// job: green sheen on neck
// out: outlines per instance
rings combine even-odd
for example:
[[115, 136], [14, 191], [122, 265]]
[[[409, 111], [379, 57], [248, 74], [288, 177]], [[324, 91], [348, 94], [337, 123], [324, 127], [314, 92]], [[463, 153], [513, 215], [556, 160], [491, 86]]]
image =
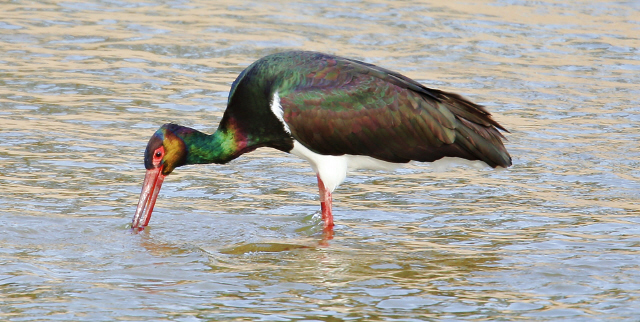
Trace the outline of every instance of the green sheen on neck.
[[246, 145], [246, 141], [238, 140], [237, 134], [232, 131], [221, 131], [219, 128], [216, 132], [210, 135], [194, 130], [190, 133], [186, 133], [182, 138], [187, 149], [186, 164], [205, 164], [214, 163], [221, 164], [226, 163], [239, 156]]

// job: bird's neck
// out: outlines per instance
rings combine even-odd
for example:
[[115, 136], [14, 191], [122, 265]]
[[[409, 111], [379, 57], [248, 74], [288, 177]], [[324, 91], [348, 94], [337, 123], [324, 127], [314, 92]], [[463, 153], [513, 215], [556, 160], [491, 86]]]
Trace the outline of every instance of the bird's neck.
[[236, 158], [248, 150], [247, 143], [247, 138], [238, 131], [231, 129], [219, 129], [214, 133], [210, 135], [191, 129], [191, 131], [182, 137], [184, 143], [187, 149], [186, 164], [205, 164], [214, 163], [221, 164], [226, 163]]

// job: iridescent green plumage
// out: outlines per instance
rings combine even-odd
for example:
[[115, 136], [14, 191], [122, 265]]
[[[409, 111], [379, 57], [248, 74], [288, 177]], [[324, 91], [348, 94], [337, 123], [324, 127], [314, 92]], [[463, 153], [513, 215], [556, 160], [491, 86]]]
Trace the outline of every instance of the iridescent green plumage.
[[[355, 154], [364, 155], [391, 162], [432, 161], [448, 156], [483, 161], [492, 166], [508, 166], [512, 163], [503, 143], [499, 129], [504, 130], [482, 106], [473, 103], [458, 95], [428, 88], [400, 74], [369, 64], [335, 56], [312, 52], [287, 52], [264, 57], [248, 67], [235, 81], [230, 92], [228, 108], [221, 124], [223, 129], [232, 121], [252, 139], [250, 145], [271, 146], [287, 152], [290, 148], [289, 139], [293, 138], [314, 152], [327, 155]], [[270, 109], [274, 93], [279, 96], [286, 124], [292, 135], [288, 135]]]

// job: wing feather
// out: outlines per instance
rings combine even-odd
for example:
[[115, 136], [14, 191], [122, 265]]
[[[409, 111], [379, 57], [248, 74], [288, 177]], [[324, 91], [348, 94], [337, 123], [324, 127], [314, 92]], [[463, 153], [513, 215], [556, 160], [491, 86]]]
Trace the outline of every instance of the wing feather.
[[299, 70], [304, 77], [298, 77], [295, 86], [281, 89], [280, 102], [284, 112], [284, 117], [293, 137], [310, 150], [324, 155], [341, 155], [346, 154], [365, 155], [389, 162], [434, 161], [443, 157], [459, 157], [471, 160], [481, 160], [492, 166], [507, 166], [511, 164], [511, 159], [502, 142], [503, 137], [499, 130], [507, 131], [481, 106], [473, 103], [456, 94], [428, 88], [404, 76], [376, 66], [352, 60], [326, 55], [323, 59], [316, 59], [303, 65], [310, 70]]

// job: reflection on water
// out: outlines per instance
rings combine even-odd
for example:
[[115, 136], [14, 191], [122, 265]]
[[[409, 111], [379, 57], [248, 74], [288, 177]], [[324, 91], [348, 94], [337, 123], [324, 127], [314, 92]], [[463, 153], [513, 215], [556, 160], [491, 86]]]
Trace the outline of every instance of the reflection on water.
[[[1, 188], [0, 320], [15, 321], [46, 319], [85, 321], [117, 320], [349, 320], [635, 320], [640, 313], [639, 254], [640, 128], [640, 42], [637, 38], [640, 8], [636, 3], [483, 1], [464, 3], [370, 1], [366, 2], [278, 3], [218, 1], [96, 2], [14, 2], [0, 4], [5, 15], [0, 19], [0, 182]], [[507, 145], [515, 164], [503, 172], [462, 167], [441, 171], [416, 163], [394, 172], [357, 172], [335, 192], [336, 235], [330, 242], [322, 239], [315, 177], [305, 162], [273, 150], [260, 150], [225, 165], [182, 167], [165, 181], [150, 228], [138, 234], [127, 229], [143, 178], [142, 153], [148, 138], [159, 125], [171, 121], [211, 133], [222, 116], [230, 84], [241, 70], [260, 56], [288, 49], [318, 50], [360, 59], [404, 73], [426, 85], [459, 92], [488, 107], [511, 132]]]

